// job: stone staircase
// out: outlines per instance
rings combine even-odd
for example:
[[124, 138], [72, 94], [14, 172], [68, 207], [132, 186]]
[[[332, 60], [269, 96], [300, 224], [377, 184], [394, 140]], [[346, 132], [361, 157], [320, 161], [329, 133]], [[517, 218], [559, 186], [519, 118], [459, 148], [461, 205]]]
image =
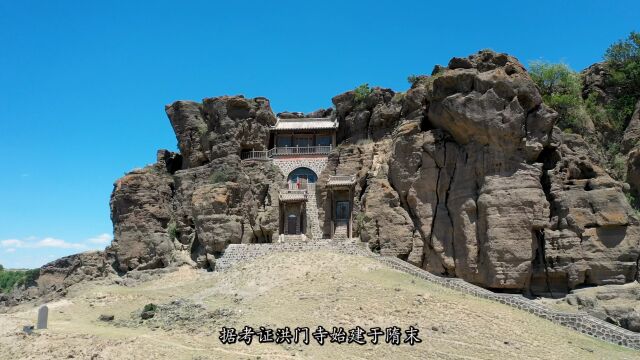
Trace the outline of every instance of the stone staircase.
[[323, 238], [323, 233], [319, 223], [319, 218], [317, 205], [316, 198], [316, 183], [307, 183], [308, 192], [308, 196], [306, 206], [306, 214], [310, 227], [312, 240], [319, 240]]
[[307, 236], [303, 234], [291, 235], [289, 235], [281, 234], [278, 239], [278, 242], [282, 243], [283, 242], [303, 242], [308, 240]]
[[235, 264], [245, 263], [254, 259], [278, 252], [304, 252], [325, 250], [340, 253], [353, 255], [370, 256], [371, 252], [366, 246], [358, 241], [352, 241], [336, 242], [326, 239], [316, 241], [253, 244], [230, 244], [219, 258], [216, 258], [215, 271], [225, 271]]
[[334, 233], [333, 239], [336, 240], [347, 240], [348, 238], [348, 228], [346, 223], [344, 224], [337, 224], [335, 228]]

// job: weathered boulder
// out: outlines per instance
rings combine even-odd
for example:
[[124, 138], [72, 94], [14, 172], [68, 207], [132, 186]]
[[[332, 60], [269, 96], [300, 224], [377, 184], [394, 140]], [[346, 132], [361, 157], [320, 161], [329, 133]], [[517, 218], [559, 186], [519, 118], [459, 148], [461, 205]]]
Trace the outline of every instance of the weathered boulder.
[[143, 269], [148, 268], [163, 267], [169, 264], [171, 255], [174, 249], [173, 242], [168, 227], [172, 217], [172, 199], [174, 188], [174, 181], [170, 174], [158, 163], [142, 169], [132, 171], [115, 182], [110, 203], [112, 221], [114, 225], [114, 239], [107, 252], [113, 255], [115, 262], [115, 267], [120, 271], [126, 271], [138, 268]]
[[184, 159], [182, 168], [186, 169], [203, 165], [213, 160], [231, 155], [240, 156], [242, 150], [264, 150], [268, 144], [268, 127], [275, 124], [276, 119], [270, 107], [269, 101], [264, 98], [247, 99], [242, 96], [223, 96], [204, 99], [202, 104], [189, 101], [178, 101], [166, 106], [166, 112], [171, 122], [178, 141], [178, 147]]
[[623, 285], [607, 285], [598, 287], [581, 289], [574, 290], [560, 301], [570, 305], [593, 316], [635, 332], [640, 332], [640, 285], [637, 281]]
[[390, 89], [386, 89], [375, 87], [364, 98], [360, 99], [356, 96], [356, 92], [352, 90], [334, 97], [332, 101], [336, 108], [336, 115], [340, 125], [338, 129], [337, 138], [338, 142], [356, 143], [360, 140], [379, 140], [390, 133], [399, 121], [402, 108], [402, 96], [396, 96], [395, 92]]

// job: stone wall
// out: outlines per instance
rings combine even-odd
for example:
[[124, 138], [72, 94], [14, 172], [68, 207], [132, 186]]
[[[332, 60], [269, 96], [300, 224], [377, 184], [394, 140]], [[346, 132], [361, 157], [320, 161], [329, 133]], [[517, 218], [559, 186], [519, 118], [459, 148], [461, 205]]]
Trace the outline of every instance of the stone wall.
[[216, 271], [225, 271], [235, 264], [244, 262], [276, 252], [302, 252], [326, 250], [347, 254], [365, 256], [375, 259], [392, 268], [427, 281], [455, 290], [478, 297], [495, 301], [517, 308], [549, 321], [610, 343], [640, 350], [640, 335], [591, 316], [583, 312], [571, 313], [556, 311], [526, 298], [520, 295], [495, 293], [467, 282], [459, 278], [449, 278], [437, 276], [396, 257], [376, 255], [358, 241], [342, 241], [320, 240], [322, 241], [262, 244], [233, 244], [229, 245], [221, 258], [216, 260]]
[[283, 158], [281, 157], [273, 159], [273, 163], [281, 170], [283, 175], [286, 177], [288, 176], [290, 172], [298, 168], [303, 167], [308, 168], [314, 171], [318, 177], [326, 166], [327, 162], [327, 155], [317, 156], [310, 155], [305, 157], [287, 158]]

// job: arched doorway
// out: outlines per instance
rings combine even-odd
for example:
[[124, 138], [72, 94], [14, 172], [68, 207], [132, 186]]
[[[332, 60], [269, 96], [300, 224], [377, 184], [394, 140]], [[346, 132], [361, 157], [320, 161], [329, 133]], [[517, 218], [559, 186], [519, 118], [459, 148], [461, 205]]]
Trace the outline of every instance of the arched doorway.
[[295, 169], [289, 173], [287, 181], [290, 184], [306, 185], [308, 183], [315, 183], [317, 180], [317, 174], [312, 170], [308, 168], [304, 167], [300, 167]]

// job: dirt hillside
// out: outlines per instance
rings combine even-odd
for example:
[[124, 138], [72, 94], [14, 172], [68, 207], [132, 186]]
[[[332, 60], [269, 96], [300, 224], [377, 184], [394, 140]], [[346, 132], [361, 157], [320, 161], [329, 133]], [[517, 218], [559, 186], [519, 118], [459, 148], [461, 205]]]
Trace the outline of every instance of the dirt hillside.
[[[159, 358], [182, 359], [359, 359], [382, 358], [390, 359], [461, 358], [487, 359], [508, 358], [579, 359], [640, 359], [640, 352], [604, 343], [507, 306], [461, 294], [385, 267], [371, 259], [325, 252], [274, 254], [221, 273], [183, 268], [171, 272], [139, 273], [133, 272], [124, 280], [95, 281], [73, 286], [65, 298], [49, 305], [49, 328], [28, 336], [21, 333], [22, 326], [36, 322], [37, 305], [23, 304], [0, 316], [0, 359], [152, 359]], [[412, 326], [418, 328], [422, 342], [411, 346], [405, 343], [394, 347], [383, 340], [377, 345], [372, 345], [367, 337], [367, 345], [327, 343], [320, 347], [313, 338], [309, 345], [259, 343], [256, 337], [250, 346], [243, 344], [224, 345], [218, 338], [222, 326], [240, 329], [246, 325], [256, 328], [309, 327], [313, 332], [319, 324], [331, 331], [333, 326], [349, 329], [359, 326], [363, 328], [398, 326], [404, 330]], [[159, 305], [152, 319], [142, 320], [139, 313], [148, 302]], [[113, 321], [99, 321], [100, 315], [114, 315]]]

